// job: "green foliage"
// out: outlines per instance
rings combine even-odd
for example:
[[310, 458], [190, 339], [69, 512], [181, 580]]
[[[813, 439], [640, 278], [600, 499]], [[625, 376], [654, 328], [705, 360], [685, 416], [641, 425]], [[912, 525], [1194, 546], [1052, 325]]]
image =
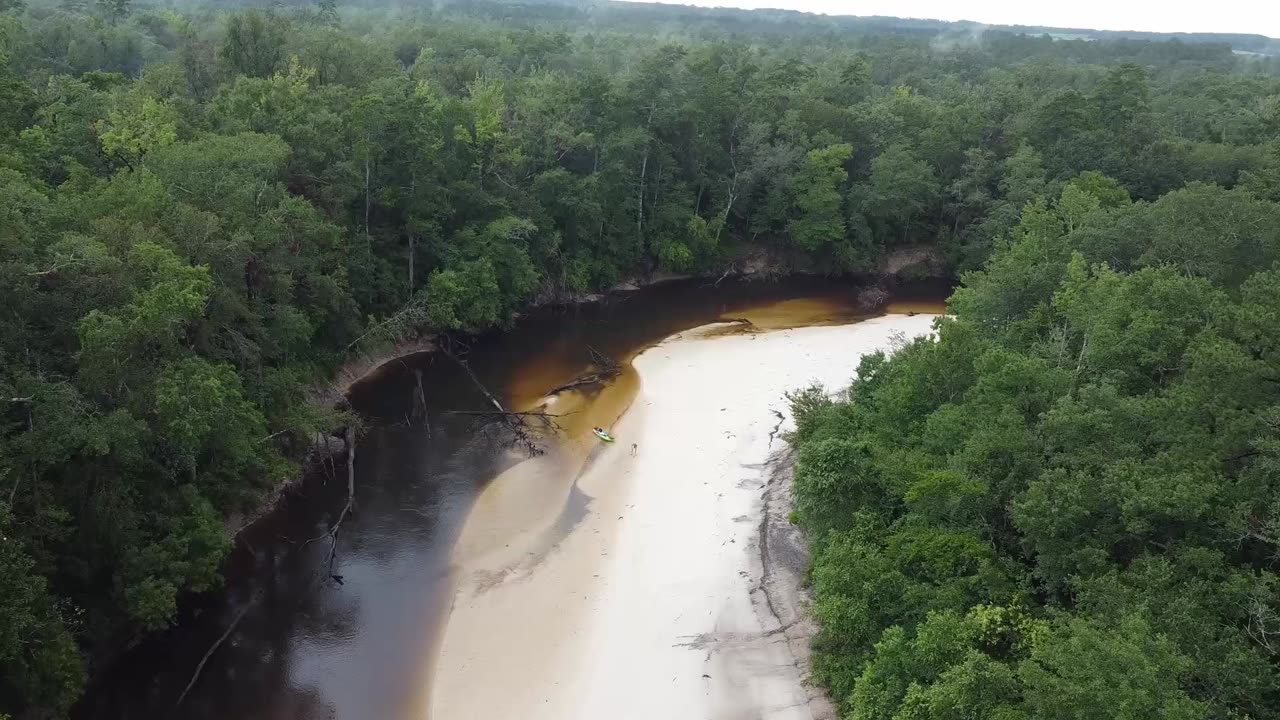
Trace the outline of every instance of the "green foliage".
[[0, 607], [4, 620], [0, 625], [0, 664], [6, 671], [0, 678], [0, 701], [12, 707], [24, 699], [57, 712], [66, 712], [84, 682], [78, 651], [43, 577], [35, 571], [34, 563], [15, 536], [12, 519], [7, 508], [0, 504], [0, 576], [5, 579], [0, 585]]
[[225, 481], [234, 482], [239, 474], [251, 471], [255, 462], [266, 463], [259, 440], [268, 434], [265, 418], [244, 396], [239, 377], [230, 365], [213, 365], [200, 358], [186, 358], [164, 368], [156, 380], [156, 420], [180, 464], [195, 472], [203, 459], [206, 465], [210, 458], [220, 458], [220, 471], [229, 474]]
[[196, 320], [204, 309], [210, 285], [206, 267], [185, 265], [172, 251], [154, 243], [140, 242], [130, 249], [128, 262], [138, 274], [138, 285], [130, 300], [116, 311], [91, 310], [78, 324], [81, 372], [89, 386], [104, 392], [121, 391], [126, 378], [150, 367], [157, 359], [179, 351], [178, 344], [185, 334], [186, 325]]
[[176, 611], [175, 601], [178, 588], [184, 587], [198, 592], [220, 585], [219, 567], [221, 559], [230, 548], [231, 543], [222, 529], [220, 516], [212, 504], [203, 498], [194, 485], [181, 485], [171, 506], [156, 518], [165, 532], [159, 540], [128, 559], [124, 572], [124, 601], [129, 614], [143, 627], [154, 630], [166, 628], [171, 622]]
[[926, 215], [938, 196], [939, 189], [933, 168], [908, 148], [901, 146], [892, 146], [872, 160], [863, 202], [863, 212], [884, 227], [883, 234], [887, 237], [896, 237], [900, 243], [913, 239], [913, 221]]
[[104, 151], [120, 158], [131, 165], [139, 161], [151, 151], [174, 143], [177, 137], [176, 131], [177, 115], [171, 108], [151, 98], [146, 98], [136, 113], [126, 114], [120, 111], [114, 111], [97, 127]]
[[843, 165], [852, 157], [853, 149], [850, 144], [836, 144], [828, 147], [809, 151], [795, 184], [797, 218], [790, 223], [789, 231], [795, 244], [808, 251], [817, 251], [828, 245], [842, 241], [845, 235], [845, 225], [841, 199], [842, 191], [847, 182], [847, 173]]
[[1206, 703], [1190, 699], [1184, 687], [1192, 662], [1166, 638], [1153, 632], [1147, 623], [1136, 615], [1123, 618], [1118, 627], [1108, 627], [1081, 617], [1060, 621], [1038, 639], [1028, 657], [1019, 668], [1026, 705], [1032, 717], [1060, 720], [1087, 720], [1093, 718], [1114, 718], [1133, 719], [1158, 717], [1185, 720], [1208, 717], [1211, 710]]
[[107, 17], [108, 21], [114, 25], [129, 15], [132, 3], [131, 0], [95, 0], [102, 14]]
[[[1280, 263], [1280, 84], [1274, 59], [1233, 55], [1226, 42], [1031, 37], [994, 29], [958, 48], [943, 26], [633, 5], [443, 3], [415, 12], [323, 2], [256, 8], [199, 4], [150, 9], [125, 0], [0, 1], [0, 296], [7, 311], [0, 319], [0, 529], [0, 712], [18, 718], [65, 716], [91, 662], [172, 621], [183, 594], [213, 587], [228, 546], [223, 520], [257, 507], [315, 434], [346, 420], [305, 400], [304, 389], [328, 377], [348, 352], [422, 333], [503, 328], [528, 303], [569, 298], [663, 271], [714, 275], [763, 260], [770, 270], [878, 274], [892, 250], [923, 244], [967, 279], [937, 337], [864, 359], [848, 395], [795, 393], [798, 519], [816, 534], [821, 677], [868, 716], [1031, 718], [1029, 677], [1055, 693], [1065, 657], [1124, 663], [1135, 653], [1150, 661], [1127, 688], [1135, 712], [1275, 717], [1275, 669], [1253, 637], [1276, 622], [1272, 556], [1280, 522], [1274, 430]], [[1021, 622], [1066, 637], [1031, 663], [1034, 653]], [[1072, 675], [1060, 692], [1080, 698], [1097, 678]], [[1095, 648], [1103, 628], [1124, 642]]]
[[476, 330], [496, 324], [499, 320], [499, 299], [500, 291], [492, 263], [486, 259], [461, 263], [455, 268], [440, 270], [433, 273], [428, 283], [427, 293], [429, 302], [427, 317], [432, 326], [453, 330]]
[[274, 15], [255, 10], [248, 10], [231, 15], [228, 19], [221, 49], [221, 58], [235, 74], [261, 78], [269, 77], [284, 59], [285, 30], [283, 21]]
[[1280, 717], [1279, 671], [1272, 638], [1277, 622], [1276, 501], [1280, 494], [1275, 421], [1280, 403], [1277, 308], [1274, 204], [1243, 191], [1195, 184], [1149, 203], [1134, 203], [1113, 179], [1085, 172], [1066, 182], [1055, 199], [1034, 201], [983, 270], [968, 275], [936, 337], [864, 359], [846, 400], [833, 402], [808, 392], [795, 395], [799, 457], [795, 473], [797, 519], [812, 535], [818, 637], [816, 671], [850, 718], [1135, 718]]
[[829, 438], [805, 443], [799, 459], [795, 480], [798, 494], [797, 513], [801, 521], [819, 535], [840, 526], [840, 521], [857, 510], [883, 506], [888, 500], [877, 476], [867, 447], [849, 439]]

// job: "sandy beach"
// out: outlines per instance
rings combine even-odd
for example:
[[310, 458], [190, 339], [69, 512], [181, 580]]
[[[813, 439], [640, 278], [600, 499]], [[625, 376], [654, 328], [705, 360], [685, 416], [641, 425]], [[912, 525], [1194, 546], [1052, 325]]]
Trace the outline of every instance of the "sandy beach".
[[[802, 626], [794, 570], [771, 568], [766, 518], [789, 533], [775, 497], [769, 498], [770, 459], [784, 446], [778, 434], [790, 425], [784, 393], [816, 381], [834, 389], [848, 385], [861, 355], [890, 346], [894, 337], [929, 333], [934, 315], [888, 315], [853, 324], [745, 333], [714, 326], [681, 333], [639, 354], [617, 388], [591, 400], [594, 410], [566, 425], [570, 439], [556, 452], [515, 465], [488, 485], [468, 519], [454, 554], [456, 595], [434, 667], [428, 715], [436, 720], [578, 719], [813, 720], [831, 716], [829, 706], [805, 681], [806, 630]], [[594, 422], [609, 425], [619, 440], [613, 444], [596, 443], [588, 430]]]

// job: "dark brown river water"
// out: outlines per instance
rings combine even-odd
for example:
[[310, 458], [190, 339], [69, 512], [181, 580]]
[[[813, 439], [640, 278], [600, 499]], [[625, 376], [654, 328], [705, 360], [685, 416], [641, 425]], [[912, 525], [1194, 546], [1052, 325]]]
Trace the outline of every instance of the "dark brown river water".
[[[323, 534], [345, 502], [345, 466], [340, 459], [332, 471], [315, 471], [271, 513], [242, 533], [227, 566], [224, 590], [185, 601], [178, 626], [141, 644], [98, 675], [77, 715], [87, 720], [319, 720], [419, 720], [429, 692], [432, 661], [450, 600], [449, 555], [476, 494], [491, 477], [515, 461], [503, 433], [476, 416], [448, 412], [487, 409], [487, 402], [455, 364], [440, 356], [421, 354], [395, 361], [353, 390], [351, 401], [370, 426], [359, 442], [355, 467], [357, 512], [341, 526], [334, 569], [342, 585], [327, 578], [328, 541], [305, 542]], [[774, 282], [677, 282], [612, 296], [597, 304], [536, 311], [521, 319], [512, 330], [479, 338], [466, 356], [477, 375], [510, 406], [520, 406], [577, 375], [589, 365], [588, 345], [621, 360], [676, 332], [719, 320], [752, 314], [752, 320], [777, 327], [849, 322], [861, 317], [855, 301], [858, 285], [808, 278]], [[899, 287], [889, 311], [939, 312], [950, 287], [939, 283]], [[238, 617], [234, 629], [207, 661], [181, 704], [177, 703], [208, 650]], [[422, 372], [428, 419], [413, 416], [417, 369]]]

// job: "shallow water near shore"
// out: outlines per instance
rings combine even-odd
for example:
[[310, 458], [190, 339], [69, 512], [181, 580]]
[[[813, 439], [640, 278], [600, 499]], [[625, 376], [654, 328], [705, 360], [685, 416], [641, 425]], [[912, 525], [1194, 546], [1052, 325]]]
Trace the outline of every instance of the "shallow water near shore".
[[[100, 675], [79, 714], [85, 718], [281, 719], [286, 718], [422, 718], [428, 716], [446, 619], [460, 585], [487, 576], [495, 586], [537, 566], [551, 549], [582, 527], [589, 501], [572, 480], [602, 449], [588, 431], [594, 425], [612, 427], [636, 399], [640, 382], [629, 362], [644, 349], [681, 331], [718, 321], [746, 319], [757, 330], [848, 324], [866, 316], [855, 304], [856, 284], [798, 278], [780, 283], [682, 282], [609, 297], [599, 304], [533, 312], [508, 331], [479, 338], [465, 354], [476, 374], [509, 408], [554, 413], [561, 432], [546, 440], [547, 452], [533, 459], [509, 444], [507, 432], [480, 416], [453, 412], [485, 410], [487, 402], [452, 361], [440, 355], [417, 355], [392, 363], [353, 391], [352, 402], [371, 423], [356, 458], [356, 513], [344, 523], [338, 539], [335, 583], [326, 576], [327, 540], [316, 541], [344, 503], [344, 463], [314, 473], [273, 512], [242, 533], [228, 565], [225, 590], [185, 602], [180, 623], [167, 633], [148, 639]], [[547, 396], [548, 390], [574, 379], [590, 367], [589, 347], [618, 360], [623, 372], [611, 383]], [[901, 287], [887, 309], [892, 312], [940, 312], [946, 286]], [[212, 654], [181, 705], [176, 703], [208, 649], [235, 619], [242, 617], [226, 641]], [[420, 373], [426, 397], [425, 414], [413, 404]]]

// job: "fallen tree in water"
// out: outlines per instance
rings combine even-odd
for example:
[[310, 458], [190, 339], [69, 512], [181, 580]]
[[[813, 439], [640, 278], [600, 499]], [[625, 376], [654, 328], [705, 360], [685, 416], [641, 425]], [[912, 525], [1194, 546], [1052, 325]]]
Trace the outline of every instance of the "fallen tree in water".
[[333, 572], [339, 532], [343, 523], [354, 511], [354, 497], [355, 483], [354, 466], [356, 451], [356, 429], [354, 423], [347, 425], [344, 435], [347, 459], [347, 495], [345, 504], [334, 522], [324, 534], [308, 540], [302, 544], [304, 548], [311, 543], [327, 538], [331, 540], [326, 563], [328, 577], [339, 584], [343, 583], [342, 576]]
[[587, 347], [591, 363], [591, 370], [569, 382], [558, 386], [544, 393], [550, 397], [569, 390], [600, 385], [618, 376], [621, 371], [620, 365], [609, 356], [591, 346]]
[[200, 677], [208, 661], [225, 642], [251, 609], [256, 601], [256, 599], [247, 603], [235, 616], [222, 633], [206, 651], [197, 665], [190, 679], [174, 704], [175, 710], [183, 702]]
[[500, 418], [515, 436], [516, 442], [524, 447], [530, 456], [541, 455], [544, 451], [529, 431], [529, 426], [523, 415], [510, 413], [477, 376], [466, 361], [464, 355], [468, 347], [452, 336], [444, 335], [440, 342], [440, 352], [453, 361], [467, 376], [478, 390], [490, 403], [496, 411], [493, 415]]

